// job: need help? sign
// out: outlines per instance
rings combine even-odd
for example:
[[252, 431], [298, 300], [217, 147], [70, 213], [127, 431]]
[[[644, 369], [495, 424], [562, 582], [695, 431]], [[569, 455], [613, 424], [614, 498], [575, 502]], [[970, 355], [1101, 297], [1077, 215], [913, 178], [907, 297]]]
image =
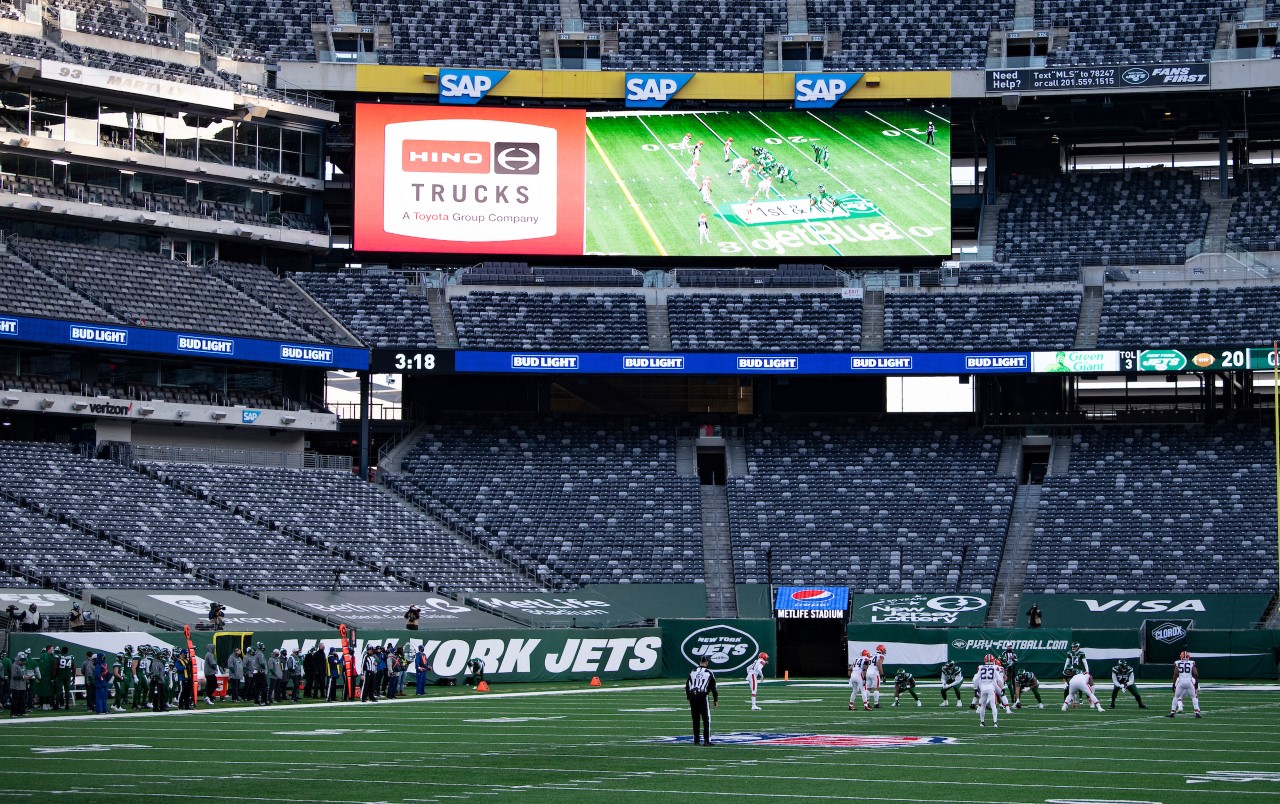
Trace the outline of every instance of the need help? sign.
[[806, 74], [796, 74], [794, 78], [794, 106], [799, 109], [808, 108], [832, 108], [860, 80], [863, 74], [859, 73], [810, 73]]

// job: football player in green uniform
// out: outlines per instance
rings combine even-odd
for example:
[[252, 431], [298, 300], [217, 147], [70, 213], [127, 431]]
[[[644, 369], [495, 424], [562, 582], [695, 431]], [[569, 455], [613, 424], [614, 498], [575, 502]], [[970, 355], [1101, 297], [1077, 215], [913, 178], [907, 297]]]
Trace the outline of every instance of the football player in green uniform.
[[908, 673], [903, 669], [899, 669], [895, 675], [894, 691], [894, 700], [891, 706], [898, 706], [900, 696], [904, 691], [909, 692], [919, 708], [923, 704], [915, 690], [916, 684], [913, 674]]
[[962, 670], [954, 661], [949, 661], [941, 668], [941, 680], [942, 684], [941, 693], [942, 698], [941, 707], [946, 707], [948, 703], [948, 690], [953, 690], [956, 700], [956, 707], [963, 707], [960, 689], [965, 677]]
[[124, 705], [128, 698], [128, 691], [125, 685], [125, 656], [124, 652], [118, 652], [110, 668], [111, 674], [110, 682], [113, 701], [112, 711], [125, 711]]
[[1128, 692], [1134, 697], [1140, 709], [1148, 708], [1143, 702], [1134, 681], [1135, 675], [1132, 667], [1128, 665], [1126, 661], [1122, 659], [1119, 663], [1112, 668], [1112, 675], [1113, 687], [1110, 708], [1115, 708], [1117, 696], [1121, 690]]
[[1033, 694], [1038, 704], [1038, 708], [1044, 709], [1043, 701], [1038, 690], [1039, 684], [1038, 680], [1032, 672], [1024, 669], [1018, 672], [1014, 678], [1012, 684], [1014, 692], [1015, 708], [1020, 709], [1022, 708], [1020, 697], [1023, 690], [1030, 690]]

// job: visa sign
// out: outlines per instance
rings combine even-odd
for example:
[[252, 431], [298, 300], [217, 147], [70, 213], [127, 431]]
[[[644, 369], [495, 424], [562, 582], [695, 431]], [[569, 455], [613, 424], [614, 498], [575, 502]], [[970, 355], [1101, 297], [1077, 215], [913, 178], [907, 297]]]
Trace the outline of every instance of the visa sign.
[[505, 78], [509, 71], [503, 70], [486, 70], [441, 68], [439, 72], [439, 102], [445, 104], [476, 105], [498, 83]]
[[796, 74], [794, 78], [794, 108], [831, 108], [862, 78], [862, 73], [841, 74], [837, 73], [818, 73], [814, 74]]
[[625, 81], [625, 104], [627, 108], [647, 108], [656, 109], [663, 108], [668, 101], [686, 85], [693, 75], [689, 73], [669, 74], [647, 73], [627, 73]]

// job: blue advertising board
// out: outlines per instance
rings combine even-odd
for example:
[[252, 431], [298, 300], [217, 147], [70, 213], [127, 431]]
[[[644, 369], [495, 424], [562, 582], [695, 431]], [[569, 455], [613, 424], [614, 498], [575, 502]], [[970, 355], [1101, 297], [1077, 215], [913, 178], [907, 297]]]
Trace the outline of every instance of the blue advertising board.
[[778, 589], [775, 602], [776, 616], [780, 619], [800, 619], [813, 618], [832, 619], [843, 618], [848, 608], [849, 592], [848, 587], [806, 586], [783, 586]]
[[1031, 352], [949, 353], [605, 353], [463, 351], [455, 352], [454, 371], [485, 373], [537, 373], [715, 375], [749, 374], [756, 375], [958, 375], [1000, 373], [1031, 373]]
[[107, 347], [124, 351], [249, 362], [298, 365], [330, 369], [363, 370], [369, 367], [369, 353], [366, 349], [313, 343], [296, 343], [118, 325], [15, 316], [0, 318], [0, 342], [9, 340], [71, 346]]

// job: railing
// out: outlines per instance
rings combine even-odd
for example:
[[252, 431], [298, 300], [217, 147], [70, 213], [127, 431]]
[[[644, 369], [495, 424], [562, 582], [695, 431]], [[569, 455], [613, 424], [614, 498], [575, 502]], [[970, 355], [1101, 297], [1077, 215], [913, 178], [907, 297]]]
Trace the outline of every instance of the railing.
[[142, 462], [157, 462], [304, 469], [339, 471], [351, 472], [352, 462], [351, 456], [325, 455], [310, 452], [296, 453], [276, 451], [160, 445], [134, 445], [135, 458]]
[[1262, 261], [1250, 251], [1236, 242], [1224, 237], [1197, 239], [1188, 244], [1186, 250], [1186, 256], [1188, 260], [1203, 253], [1216, 254], [1224, 254], [1237, 262], [1246, 269], [1260, 276], [1269, 277], [1273, 275], [1273, 268]]
[[1211, 61], [1242, 60], [1255, 60], [1270, 59], [1280, 57], [1280, 49], [1274, 46], [1262, 46], [1253, 48], [1235, 47], [1212, 50], [1210, 56]]

